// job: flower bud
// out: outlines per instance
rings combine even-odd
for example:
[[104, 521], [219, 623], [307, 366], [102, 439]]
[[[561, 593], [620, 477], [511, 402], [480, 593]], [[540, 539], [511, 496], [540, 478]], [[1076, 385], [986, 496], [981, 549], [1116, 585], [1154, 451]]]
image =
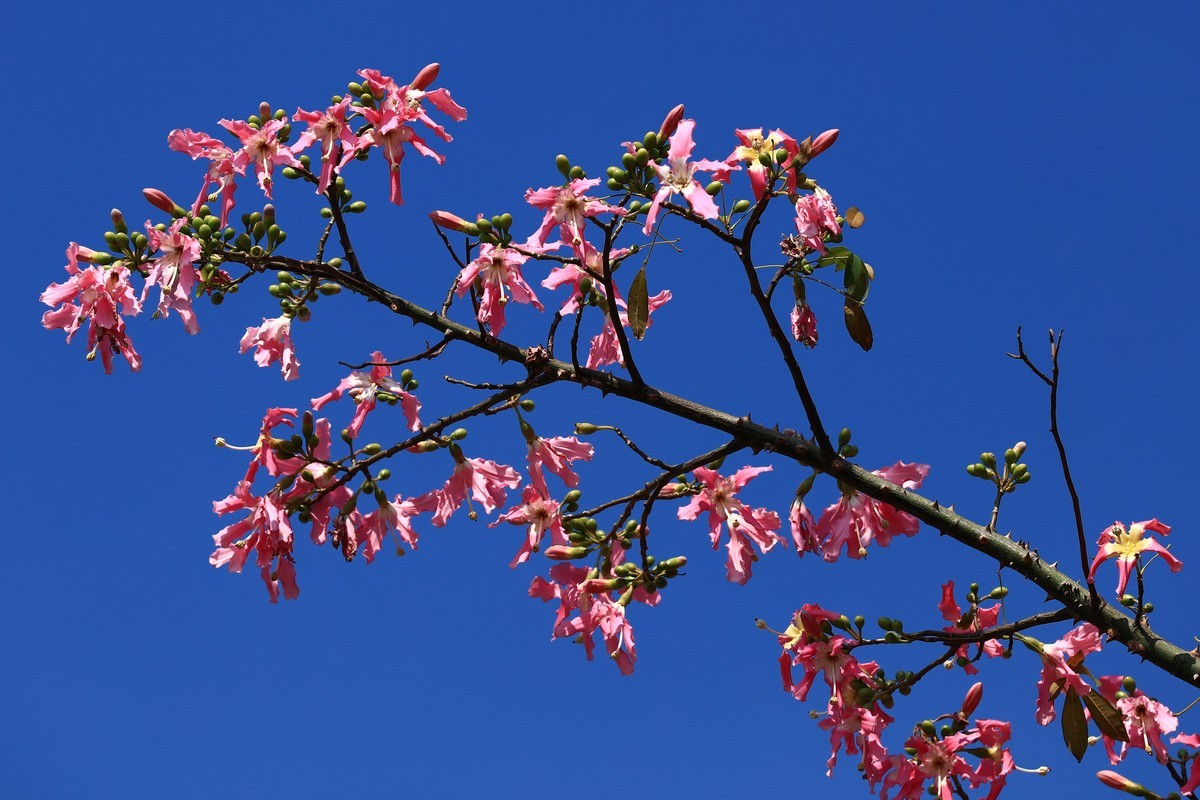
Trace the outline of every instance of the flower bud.
[[575, 425], [575, 433], [578, 435], [589, 435], [599, 430], [599, 427], [593, 424], [584, 422], [577, 422]]
[[961, 712], [965, 717], [969, 717], [977, 708], [982, 698], [983, 692], [983, 683], [977, 682], [969, 688], [961, 707]]
[[143, 197], [153, 206], [167, 213], [174, 215], [177, 207], [175, 203], [162, 191], [154, 188], [143, 188]]
[[569, 178], [570, 173], [572, 166], [568, 157], [564, 154], [558, 154], [555, 159], [555, 163], [556, 167], [565, 178]]
[[1106, 786], [1132, 794], [1138, 797], [1148, 797], [1152, 796], [1150, 792], [1142, 786], [1129, 780], [1118, 773], [1108, 770], [1101, 770], [1096, 773], [1096, 777]]
[[430, 213], [429, 215], [434, 224], [442, 228], [459, 232], [463, 232], [470, 223], [454, 214], [446, 211], [437, 210]]
[[589, 554], [589, 548], [576, 546], [572, 547], [560, 545], [554, 545], [549, 547], [544, 551], [544, 555], [548, 558], [554, 560], [571, 560], [584, 557]]
[[743, 198], [735, 202], [732, 208], [732, 213], [741, 213], [748, 210], [751, 204], [748, 199]]
[[811, 143], [809, 155], [812, 159], [829, 148], [837, 140], [839, 133], [839, 129], [830, 129], [817, 136]]
[[128, 231], [123, 214], [119, 209], [113, 208], [110, 212], [110, 217], [113, 223], [115, 231], [119, 233]]
[[433, 83], [440, 71], [440, 63], [434, 62], [421, 69], [409, 85], [411, 89], [421, 91]]
[[684, 116], [685, 108], [683, 104], [679, 104], [668, 112], [661, 125], [657, 135], [659, 140], [665, 139], [673, 135]]

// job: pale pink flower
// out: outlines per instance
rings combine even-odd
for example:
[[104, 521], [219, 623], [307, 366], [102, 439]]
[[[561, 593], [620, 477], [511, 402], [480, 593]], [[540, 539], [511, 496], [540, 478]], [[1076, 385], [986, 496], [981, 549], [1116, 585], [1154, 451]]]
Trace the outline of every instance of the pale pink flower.
[[541, 247], [546, 246], [546, 239], [557, 225], [563, 240], [569, 242], [579, 257], [583, 257], [582, 247], [584, 242], [583, 230], [586, 218], [603, 213], [624, 215], [624, 209], [608, 204], [601, 200], [586, 196], [586, 192], [601, 184], [599, 179], [573, 179], [563, 186], [526, 190], [525, 199], [529, 204], [546, 212], [540, 227], [528, 240], [532, 244]]
[[592, 660], [595, 648], [594, 635], [599, 630], [607, 654], [613, 659], [622, 673], [628, 675], [633, 672], [636, 659], [636, 650], [632, 627], [626, 615], [625, 607], [614, 601], [609, 593], [585, 593], [580, 586], [587, 581], [588, 569], [561, 562], [550, 569], [550, 582], [538, 576], [530, 585], [529, 595], [547, 602], [557, 599], [559, 603], [552, 638], [577, 638], [583, 644], [588, 660]]
[[[595, 369], [615, 363], [625, 367], [624, 359], [616, 332], [609, 315], [605, 314], [602, 331], [591, 339], [589, 352], [585, 367]], [[670, 290], [664, 290], [648, 299], [648, 314], [646, 324], [648, 330], [653, 321], [650, 314], [673, 298]], [[626, 301], [618, 297], [615, 302], [620, 310], [618, 315], [623, 327], [630, 327]]]
[[[742, 163], [746, 164], [755, 201], [759, 200], [766, 189], [768, 169], [759, 160], [760, 156], [765, 155], [773, 159], [775, 150], [782, 148], [787, 151], [789, 164], [791, 159], [800, 153], [799, 145], [795, 139], [777, 128], [765, 136], [762, 128], [756, 129], [736, 129], [735, 133], [740, 143], [725, 161], [727, 172], [714, 176], [722, 180], [728, 180], [728, 169], [738, 169]], [[786, 187], [790, 195], [796, 193], [796, 170], [788, 169], [786, 173]]]
[[210, 564], [215, 567], [227, 566], [231, 572], [241, 572], [252, 550], [257, 553], [257, 562], [272, 603], [277, 602], [281, 591], [285, 599], [295, 599], [299, 593], [292, 556], [293, 535], [284, 497], [275, 489], [260, 498], [252, 495], [249, 481], [241, 481], [233, 494], [221, 501], [214, 501], [214, 512], [220, 515], [240, 511], [248, 512], [246, 517], [224, 528], [213, 537], [216, 548], [210, 556]]
[[487, 324], [492, 334], [498, 336], [506, 324], [505, 307], [510, 300], [531, 305], [539, 311], [545, 309], [522, 276], [520, 266], [529, 258], [512, 248], [482, 244], [480, 248], [478, 257], [469, 263], [460, 273], [456, 292], [460, 296], [465, 295], [478, 278], [482, 284], [482, 296], [478, 313], [479, 322]]
[[81, 270], [79, 261], [87, 262], [96, 252], [72, 242], [65, 251], [69, 262], [65, 267], [70, 277], [62, 283], [52, 284], [42, 293], [39, 300], [53, 309], [43, 314], [42, 323], [46, 329], [64, 329], [69, 343], [84, 321], [88, 321], [88, 359], [100, 357], [106, 373], [112, 373], [113, 353], [119, 353], [127, 360], [132, 371], [140, 370], [141, 358], [134, 349], [126, 333], [123, 315], [133, 316], [141, 312], [141, 304], [129, 282], [131, 272], [124, 266], [119, 264], [106, 268], [93, 265]]
[[[1183, 795], [1196, 792], [1200, 787], [1200, 752], [1197, 752], [1192, 758], [1189, 778], [1186, 784], [1179, 788]], [[1171, 742], [1183, 745], [1187, 747], [1200, 748], [1200, 733], [1190, 735], [1180, 735], [1172, 738]]]
[[837, 221], [837, 212], [828, 193], [818, 186], [812, 195], [806, 195], [798, 199], [795, 206], [797, 216], [795, 222], [800, 239], [811, 249], [822, 254], [826, 252], [823, 234], [828, 233], [835, 236], [840, 235], [841, 228]]
[[200, 258], [201, 246], [197, 240], [181, 232], [186, 220], [177, 218], [166, 232], [157, 230], [147, 221], [145, 225], [150, 247], [159, 256], [148, 264], [149, 269], [141, 298], [143, 304], [152, 285], [160, 287], [160, 300], [154, 316], [167, 317], [172, 308], [178, 312], [189, 335], [198, 333], [199, 326], [191, 304], [191, 295], [198, 273], [194, 264]]
[[1118, 522], [1103, 531], [1098, 540], [1099, 549], [1091, 565], [1088, 580], [1093, 580], [1098, 567], [1107, 560], [1117, 558], [1119, 575], [1116, 593], [1118, 597], [1124, 594], [1131, 574], [1136, 567], [1141, 554], [1148, 551], [1159, 554], [1167, 564], [1172, 572], [1179, 572], [1184, 565], [1157, 540], [1146, 536], [1147, 530], [1168, 536], [1171, 528], [1155, 519], [1133, 523], [1127, 528]]
[[[414, 508], [420, 512], [432, 511], [434, 515], [432, 521], [436, 527], [443, 527], [451, 515], [470, 496], [484, 508], [485, 513], [490, 513], [505, 503], [506, 489], [513, 489], [520, 485], [520, 476], [510, 467], [489, 460], [463, 457], [456, 444], [451, 444], [451, 451], [456, 460], [454, 471], [443, 487], [426, 493], [411, 501]], [[472, 510], [472, 519], [476, 513]]]
[[831, 699], [826, 717], [817, 725], [830, 732], [831, 753], [827, 763], [827, 776], [832, 776], [839, 752], [844, 749], [847, 756], [861, 755], [860, 762], [863, 774], [873, 785], [881, 780], [884, 774], [891, 766], [881, 738], [884, 728], [894, 720], [881, 709], [877, 708], [873, 710], [853, 703], [841, 703]]
[[264, 367], [279, 361], [284, 379], [289, 381], [297, 378], [300, 364], [295, 354], [290, 332], [291, 318], [284, 316], [272, 319], [264, 319], [262, 325], [257, 328], [248, 327], [240, 342], [240, 352], [245, 354], [251, 347], [255, 348], [254, 359], [258, 366]]
[[715, 219], [718, 215], [718, 208], [694, 175], [698, 171], [718, 172], [729, 168], [721, 162], [705, 159], [689, 162], [694, 146], [692, 135], [695, 124], [695, 120], [685, 119], [680, 122], [676, 131], [670, 138], [667, 164], [663, 165], [651, 162], [650, 166], [658, 174], [661, 184], [653, 199], [643, 230], [649, 236], [663, 203], [674, 193], [682, 194], [688, 202], [693, 212], [706, 219]]
[[1102, 644], [1098, 629], [1092, 623], [1084, 622], [1053, 643], [1041, 645], [1042, 672], [1037, 685], [1038, 694], [1035, 718], [1040, 725], [1047, 725], [1056, 718], [1051, 686], [1057, 685], [1060, 692], [1065, 693], [1067, 689], [1073, 689], [1080, 698], [1087, 694], [1090, 688], [1079, 673], [1068, 662], [1073, 656], [1100, 651]]
[[272, 173], [276, 165], [299, 167], [300, 163], [291, 151], [279, 141], [279, 130], [288, 122], [286, 118], [265, 121], [259, 129], [252, 128], [247, 122], [240, 120], [220, 120], [219, 124], [239, 138], [243, 147], [233, 155], [233, 166], [243, 173], [246, 167], [252, 164], [259, 186], [268, 199], [272, 197]]
[[[953, 633], [976, 633], [993, 627], [998, 623], [1000, 610], [999, 602], [987, 607], [980, 605], [975, 606], [965, 615], [954, 598], [954, 581], [948, 581], [942, 588], [942, 597], [938, 607], [944, 619], [953, 624], [943, 630]], [[994, 639], [990, 639], [977, 645], [979, 651], [991, 658], [1001, 656], [1004, 651], [1003, 643]], [[957, 657], [970, 659], [970, 644], [963, 644], [956, 653]], [[969, 661], [963, 667], [965, 674], [970, 675], [978, 674], [978, 669]]]
[[562, 526], [562, 520], [559, 514], [559, 503], [546, 497], [532, 486], [525, 486], [522, 495], [522, 504], [499, 516], [489, 527], [495, 527], [502, 522], [527, 526], [527, 535], [516, 555], [509, 566], [514, 567], [528, 560], [531, 553], [539, 551], [542, 540], [547, 531], [551, 533], [551, 545], [567, 546], [568, 542]]
[[208, 159], [210, 164], [200, 191], [191, 209], [192, 215], [197, 215], [201, 206], [207, 202], [209, 186], [215, 183], [221, 201], [220, 216], [220, 227], [226, 226], [229, 213], [235, 204], [234, 195], [236, 189], [235, 175], [245, 175], [245, 166], [237, 163], [234, 151], [222, 142], [204, 133], [195, 132], [189, 129], [179, 130], [170, 131], [168, 142], [170, 149], [188, 154], [194, 160], [201, 157]]
[[[580, 287], [581, 281], [586, 277], [593, 281], [592, 288], [600, 297], [607, 297], [603, 283], [592, 278], [588, 271], [595, 275], [603, 274], [602, 254], [587, 241], [583, 241], [581, 246], [582, 252], [581, 259], [583, 264], [569, 263], [553, 268], [542, 282], [542, 286], [552, 290], [568, 284], [572, 291], [558, 312], [563, 315], [574, 313], [578, 309], [583, 297]], [[610, 266], [626, 256], [630, 251], [626, 248], [620, 248], [610, 252]], [[548, 250], [553, 245], [545, 245]]]
[[[857, 559], [866, 556], [867, 548], [873, 541], [887, 547], [895, 534], [914, 535], [920, 527], [917, 519], [886, 504], [847, 488], [839, 501], [825, 509], [816, 525], [823, 558], [828, 562], [837, 561], [844, 546], [849, 557]], [[891, 467], [878, 470], [872, 473], [906, 489], [919, 488], [930, 470], [928, 465], [897, 463]]]
[[798, 301], [791, 311], [790, 319], [793, 338], [808, 348], [814, 348], [818, 342], [817, 321], [815, 313], [806, 302]]
[[307, 123], [308, 127], [291, 148], [292, 153], [297, 154], [320, 141], [322, 167], [316, 192], [321, 195], [326, 191], [332, 179], [334, 170], [343, 152], [355, 152], [359, 141], [345, 118], [350, 106], [351, 98], [346, 97], [339, 103], [329, 107], [324, 112], [297, 110], [294, 118]]
[[527, 462], [533, 487], [545, 497], [550, 495], [543, 471], [544, 467], [559, 477], [569, 489], [579, 485], [579, 476], [571, 469], [570, 464], [578, 460], [591, 460], [595, 451], [592, 445], [580, 441], [575, 437], [553, 437], [549, 439], [538, 437], [526, 423], [522, 423], [522, 430], [527, 440]]
[[399, 400], [404, 411], [410, 431], [420, 430], [421, 425], [418, 415], [421, 405], [416, 397], [404, 389], [402, 385], [391, 377], [392, 367], [385, 365], [386, 359], [379, 350], [371, 354], [372, 365], [369, 372], [354, 371], [329, 393], [312, 400], [312, 408], [317, 411], [330, 402], [340, 399], [344, 394], [348, 394], [357, 405], [353, 419], [347, 428], [352, 437], [357, 437], [369, 412], [375, 408], [378, 393], [382, 392]]
[[727, 546], [727, 580], [743, 585], [751, 578], [751, 565], [758, 557], [750, 546], [751, 541], [764, 553], [784, 540], [775, 533], [781, 523], [777, 514], [764, 508], [752, 509], [737, 499], [736, 495], [755, 477], [772, 469], [768, 467], [743, 467], [727, 478], [706, 467], [697, 467], [692, 473], [705, 487], [687, 505], [677, 510], [677, 517], [682, 520], [695, 520], [702, 512], [707, 512], [710, 537], [714, 550], [718, 548], [722, 523], [727, 526], [729, 533]]

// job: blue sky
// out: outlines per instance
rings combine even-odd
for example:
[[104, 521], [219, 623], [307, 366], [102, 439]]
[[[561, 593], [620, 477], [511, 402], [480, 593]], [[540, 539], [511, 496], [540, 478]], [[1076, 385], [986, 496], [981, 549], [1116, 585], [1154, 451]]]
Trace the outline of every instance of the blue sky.
[[[837, 126], [842, 138], [810, 170], [840, 205], [862, 207], [868, 222], [846, 242], [877, 269], [869, 305], [877, 346], [865, 355], [845, 339], [835, 296], [811, 290], [822, 344], [801, 358], [830, 428], [852, 427], [866, 468], [913, 460], [933, 465], [926, 492], [983, 521], [991, 496], [962, 469], [980, 453], [1027, 439], [1033, 481], [1007, 501], [1000, 525], [1035, 543], [1047, 559], [1077, 563], [1071, 515], [1047, 431], [1044, 387], [1006, 357], [1021, 324], [1036, 355], [1047, 327], [1067, 329], [1061, 412], [1091, 539], [1110, 521], [1158, 518], [1170, 524], [1184, 573], [1150, 572], [1157, 626], [1180, 643], [1195, 635], [1190, 572], [1200, 567], [1189, 477], [1196, 450], [1194, 329], [1197, 95], [1196, 6], [1177, 2], [1135, 15], [1123, 4], [877, 4], [752, 9], [692, 3], [694, 11], [464, 4], [354, 13], [306, 3], [209, 11], [204, 19], [178, 7], [44, 3], [15, 11], [3, 58], [10, 85], [9, 290], [2, 299], [12, 377], [2, 403], [10, 425], [10, 550], [2, 562], [0, 772], [11, 797], [476, 796], [566, 791], [597, 798], [629, 783], [676, 796], [823, 789], [866, 796], [849, 759], [823, 784], [828, 743], [807, 712], [779, 689], [775, 642], [752, 619], [782, 626], [802, 603], [933, 627], [940, 582], [995, 584], [995, 566], [926, 530], [858, 563], [824, 564], [773, 551], [745, 587], [730, 585], [701, 525], [660, 520], [662, 555], [687, 554], [692, 563], [658, 608], [635, 610], [640, 662], [632, 679], [549, 635], [554, 612], [524, 593], [545, 562], [508, 570], [520, 531], [455, 521], [424, 536], [419, 552], [366, 565], [299, 542], [300, 600], [272, 607], [257, 576], [211, 569], [212, 500], [230, 492], [245, 462], [211, 446], [214, 435], [249, 443], [266, 406], [304, 405], [377, 347], [394, 357], [422, 349], [423, 333], [348, 298], [324, 302], [296, 335], [303, 377], [290, 384], [235, 352], [243, 329], [277, 313], [263, 286], [216, 308], [200, 305], [202, 335], [187, 338], [177, 320], [135, 319], [130, 328], [146, 367], [109, 376], [39, 324], [38, 293], [61, 273], [67, 241], [98, 244], [114, 204], [136, 225], [151, 212], [139, 195], [144, 185], [190, 200], [202, 171], [164, 144], [172, 127], [217, 131], [216, 119], [250, 115], [262, 98], [286, 109], [320, 107], [364, 66], [405, 79], [431, 60], [470, 118], [454, 128], [444, 168], [412, 155], [404, 163], [405, 207], [389, 207], [382, 164], [374, 158], [352, 175], [354, 194], [370, 203], [355, 240], [369, 275], [426, 305], [437, 303], [454, 273], [424, 217], [430, 209], [513, 214], [524, 232], [541, 219], [521, 202], [525, 189], [555, 183], [558, 151], [598, 175], [619, 157], [619, 143], [652, 128], [679, 101], [697, 121], [697, 156], [724, 158], [739, 127], [779, 127], [799, 137]], [[687, 232], [683, 254], [655, 259], [650, 288], [674, 291], [640, 350], [643, 374], [662, 388], [766, 422], [801, 428], [802, 415], [730, 259]], [[1008, 663], [987, 665], [983, 715], [1013, 719], [1017, 763], [1053, 766], [1053, 776], [1014, 781], [1010, 793], [1031, 798], [1058, 796], [1108, 763], [1095, 750], [1076, 768], [1056, 731], [1032, 724], [1037, 663], [1020, 652]], [[619, 423], [664, 459], [683, 459], [719, 441], [621, 404], [563, 388], [547, 395], [531, 419], [544, 436], [567, 433], [575, 419]], [[459, 351], [417, 371], [431, 416], [470, 401], [439, 377], [496, 378], [494, 362]], [[597, 439], [598, 460], [581, 471], [588, 500], [621, 494], [648, 478], [614, 440]], [[926, 715], [954, 709], [969, 681], [954, 673], [927, 682], [896, 708], [895, 736]], [[297, 252], [307, 257], [318, 207], [309, 193], [287, 186], [275, 202]], [[522, 445], [512, 420], [470, 426], [469, 453], [517, 463]], [[747, 501], [784, 512], [801, 472], [781, 462], [747, 491]], [[417, 495], [445, 479], [450, 463], [437, 458], [396, 465], [393, 490]], [[1178, 708], [1193, 699], [1168, 679], [1138, 671], [1143, 689]], [[1040, 609], [1039, 593], [1014, 583], [1010, 613]], [[933, 655], [911, 649], [887, 654], [889, 669], [917, 667]], [[543, 321], [517, 308], [511, 333], [532, 341]], [[1167, 788], [1135, 753], [1126, 771]], [[238, 191], [240, 211], [262, 201], [248, 180]], [[814, 505], [832, 503], [835, 487], [817, 484]], [[1181, 730], [1200, 730], [1199, 709], [1181, 718]], [[791, 223], [781, 210], [762, 246]], [[1117, 656], [1101, 672], [1134, 669]]]

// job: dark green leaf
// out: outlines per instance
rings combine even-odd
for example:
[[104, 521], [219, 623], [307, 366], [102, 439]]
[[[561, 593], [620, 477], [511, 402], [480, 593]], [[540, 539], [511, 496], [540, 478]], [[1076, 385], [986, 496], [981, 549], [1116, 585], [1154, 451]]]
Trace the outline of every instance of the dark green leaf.
[[1090, 689], [1088, 694], [1084, 696], [1083, 700], [1091, 714], [1092, 719], [1102, 734], [1117, 741], [1128, 742], [1129, 738], [1122, 713], [1094, 689]]
[[867, 265], [862, 259], [853, 253], [849, 253], [845, 263], [844, 283], [847, 293], [861, 304], [865, 299], [869, 290], [870, 278]]
[[827, 253], [818, 258], [817, 266], [824, 266], [835, 265], [836, 270], [840, 271], [845, 268], [848, 259], [853, 255], [849, 249], [843, 246], [835, 246], [827, 248]]
[[1064, 700], [1063, 710], [1061, 718], [1063, 737], [1068, 749], [1077, 761], [1081, 761], [1087, 749], [1088, 743], [1088, 730], [1082, 702], [1073, 688], [1068, 688]]
[[844, 307], [844, 319], [846, 327], [852, 339], [865, 351], [869, 351], [873, 344], [873, 334], [864, 309], [861, 304], [851, 298], [847, 298]]
[[632, 282], [627, 300], [628, 304], [627, 313], [631, 329], [635, 337], [640, 341], [644, 336], [647, 328], [649, 311], [648, 306], [648, 293], [645, 267], [642, 267], [635, 276]]

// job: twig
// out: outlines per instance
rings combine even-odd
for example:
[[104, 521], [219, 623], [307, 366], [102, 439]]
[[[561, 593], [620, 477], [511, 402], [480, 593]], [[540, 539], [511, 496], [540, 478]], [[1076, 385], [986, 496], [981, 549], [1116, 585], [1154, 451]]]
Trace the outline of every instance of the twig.
[[1065, 480], [1071, 500], [1076, 525], [1081, 569], [1092, 599], [1093, 605], [1099, 605], [1100, 598], [1091, 575], [1088, 562], [1088, 545], [1084, 527], [1079, 496], [1072, 478], [1065, 446], [1059, 430], [1057, 414], [1057, 397], [1059, 385], [1059, 363], [1058, 356], [1064, 331], [1058, 331], [1057, 338], [1053, 330], [1049, 331], [1052, 377], [1048, 377], [1035, 366], [1024, 350], [1020, 326], [1017, 331], [1018, 354], [1009, 353], [1009, 357], [1020, 360], [1038, 377], [1050, 387], [1050, 431], [1056, 444]]
[[380, 366], [387, 367], [393, 367], [416, 361], [437, 357], [453, 339], [449, 334], [443, 334], [443, 340], [431, 346], [427, 346], [427, 349], [415, 355], [391, 361], [378, 362], [370, 361], [357, 364], [353, 364], [343, 361], [337, 363], [350, 369], [354, 370]]

